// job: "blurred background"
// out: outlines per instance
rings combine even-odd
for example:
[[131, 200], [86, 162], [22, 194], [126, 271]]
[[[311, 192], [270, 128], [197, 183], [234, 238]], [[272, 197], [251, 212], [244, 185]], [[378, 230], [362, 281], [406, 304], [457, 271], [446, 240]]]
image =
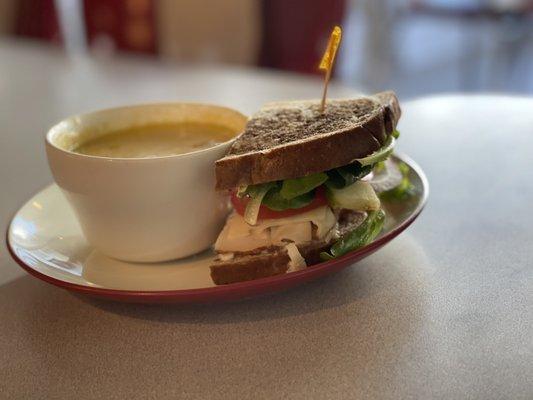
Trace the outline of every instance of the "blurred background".
[[444, 92], [496, 92], [533, 93], [533, 0], [168, 0], [0, 0], [0, 39], [13, 39], [17, 44], [35, 40], [46, 46], [59, 47], [68, 54], [86, 54], [91, 57], [110, 59], [128, 57], [183, 61], [207, 64], [225, 64], [253, 66], [317, 75], [317, 64], [323, 52], [330, 30], [335, 23], [343, 26], [344, 35], [335, 73], [337, 79], [348, 86], [369, 92], [387, 88], [395, 89], [403, 99]]

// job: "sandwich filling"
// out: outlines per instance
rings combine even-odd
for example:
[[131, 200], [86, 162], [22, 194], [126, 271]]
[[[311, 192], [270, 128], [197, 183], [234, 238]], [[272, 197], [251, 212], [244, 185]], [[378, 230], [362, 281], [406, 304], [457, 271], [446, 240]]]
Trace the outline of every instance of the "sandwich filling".
[[395, 131], [380, 150], [362, 159], [354, 160], [351, 164], [320, 173], [292, 179], [238, 188], [232, 192], [231, 200], [234, 208], [215, 244], [215, 251], [219, 254], [216, 263], [230, 263], [243, 257], [271, 257], [273, 261], [278, 256], [288, 261], [285, 273], [303, 268], [318, 255], [321, 261], [341, 256], [371, 242], [382, 230], [384, 219], [380, 198], [398, 198], [406, 195], [413, 188], [408, 179], [408, 167], [387, 159], [394, 148]]
[[234, 211], [228, 218], [225, 226], [215, 244], [215, 250], [220, 253], [235, 252], [246, 252], [265, 247], [282, 246], [289, 242], [298, 243], [304, 243], [323, 239], [334, 229], [337, 219], [330, 207], [324, 205], [309, 211], [287, 217], [258, 220], [255, 225], [250, 225], [245, 221], [243, 216]]

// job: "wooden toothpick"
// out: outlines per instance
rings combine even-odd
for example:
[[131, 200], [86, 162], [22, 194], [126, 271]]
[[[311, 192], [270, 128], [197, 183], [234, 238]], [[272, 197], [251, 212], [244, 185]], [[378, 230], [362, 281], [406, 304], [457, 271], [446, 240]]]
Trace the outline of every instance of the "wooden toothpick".
[[332, 72], [337, 51], [341, 41], [342, 35], [342, 31], [339, 26], [335, 26], [332, 31], [329, 39], [327, 47], [321, 61], [319, 65], [319, 69], [325, 71], [324, 86], [322, 98], [320, 108], [320, 112], [324, 114], [327, 95], [327, 91]]

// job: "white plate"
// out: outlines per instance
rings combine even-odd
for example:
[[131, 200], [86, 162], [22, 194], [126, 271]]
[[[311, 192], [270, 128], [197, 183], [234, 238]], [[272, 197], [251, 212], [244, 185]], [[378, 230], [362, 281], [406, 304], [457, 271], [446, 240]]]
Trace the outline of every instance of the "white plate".
[[303, 270], [281, 275], [228, 285], [216, 286], [211, 280], [209, 267], [214, 256], [211, 251], [181, 260], [161, 263], [134, 263], [115, 260], [100, 253], [89, 245], [84, 237], [71, 208], [58, 187], [54, 184], [39, 192], [18, 211], [11, 223], [7, 233], [8, 247], [14, 259], [31, 274], [49, 283], [74, 291], [115, 300], [149, 302], [201, 302], [237, 299], [285, 289], [339, 270], [370, 254], [391, 240], [408, 227], [420, 213], [428, 197], [428, 185], [425, 176], [419, 166], [407, 157], [394, 155], [397, 159], [408, 163], [411, 168], [410, 178], [415, 187], [415, 195], [407, 200], [383, 205], [387, 215], [384, 229], [375, 241], [342, 257], [311, 266]]

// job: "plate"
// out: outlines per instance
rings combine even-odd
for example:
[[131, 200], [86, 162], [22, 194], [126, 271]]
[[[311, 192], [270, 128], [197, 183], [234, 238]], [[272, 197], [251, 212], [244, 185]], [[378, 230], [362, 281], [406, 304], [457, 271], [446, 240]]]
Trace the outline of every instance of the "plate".
[[85, 239], [72, 210], [57, 185], [53, 184], [36, 194], [15, 215], [7, 230], [7, 246], [15, 261], [30, 274], [44, 281], [71, 291], [97, 297], [120, 301], [147, 303], [190, 303], [231, 301], [284, 290], [324, 276], [342, 269], [353, 264], [377, 250], [393, 239], [410, 225], [422, 211], [428, 196], [428, 183], [423, 171], [414, 161], [403, 155], [393, 155], [396, 160], [405, 162], [411, 167], [410, 178], [416, 193], [405, 201], [382, 202], [387, 216], [383, 231], [371, 244], [338, 258], [311, 266], [303, 270], [266, 278], [220, 286], [214, 286], [209, 275], [209, 266], [214, 254], [208, 251], [186, 259], [169, 262], [148, 264], [123, 262], [109, 258], [92, 248]]

